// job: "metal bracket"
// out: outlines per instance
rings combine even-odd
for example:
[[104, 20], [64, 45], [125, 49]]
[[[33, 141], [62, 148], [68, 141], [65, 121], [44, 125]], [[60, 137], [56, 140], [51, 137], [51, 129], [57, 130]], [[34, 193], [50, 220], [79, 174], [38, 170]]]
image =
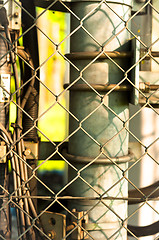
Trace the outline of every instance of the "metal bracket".
[[35, 160], [33, 159], [38, 159], [38, 153], [39, 149], [38, 151], [39, 147], [38, 146], [39, 144], [37, 143], [24, 141], [25, 149], [24, 153], [23, 153], [26, 157], [27, 159], [31, 159]]
[[41, 223], [44, 230], [44, 231], [50, 239], [57, 240], [63, 239], [66, 235], [66, 216], [63, 214], [56, 213], [50, 212], [46, 212], [42, 214], [40, 218]]
[[[140, 10], [141, 9], [144, 4], [145, 2], [146, 4], [146, 0], [134, 0], [133, 3], [132, 12], [136, 12]], [[140, 12], [140, 14], [145, 14], [145, 8], [141, 11]]]
[[[138, 62], [140, 58], [140, 43], [138, 39], [140, 39], [139, 35], [137, 40], [136, 38], [132, 39], [131, 43], [131, 47], [134, 54], [134, 56], [132, 58], [132, 63], [133, 69], [131, 71], [131, 80], [133, 84], [132, 89], [131, 97], [130, 102], [131, 103], [135, 105], [137, 105], [139, 102], [139, 89], [138, 91], [139, 87], [139, 64]], [[134, 86], [135, 84], [135, 88]]]
[[21, 3], [18, 1], [17, 0], [18, 4], [13, 0], [10, 0], [5, 6], [6, 8], [9, 20], [9, 28], [12, 30], [20, 30], [21, 26]]
[[144, 93], [142, 94], [144, 95], [140, 94], [139, 102], [141, 105], [146, 103], [146, 100], [149, 99], [149, 103], [152, 104], [157, 105], [158, 108], [159, 102], [159, 90], [158, 92], [159, 86], [159, 72], [144, 71], [140, 71], [139, 75], [140, 81], [140, 90]]
[[87, 213], [83, 211], [79, 212], [75, 210], [77, 209], [74, 209], [72, 210], [73, 214], [78, 218], [76, 218], [72, 216], [71, 219], [71, 220], [74, 225], [75, 228], [75, 224], [73, 223], [76, 223], [76, 229], [72, 232], [71, 237], [72, 240], [77, 240], [86, 239], [88, 238], [87, 234], [81, 227], [85, 228], [85, 224], [89, 223], [88, 222], [88, 214], [85, 214]]
[[9, 101], [10, 96], [9, 92], [10, 94], [10, 74], [1, 74], [0, 77], [0, 85], [3, 87], [0, 87], [0, 102], [5, 102]]
[[0, 163], [6, 163], [6, 155], [5, 157], [6, 153], [6, 147], [5, 142], [1, 142], [0, 145]]

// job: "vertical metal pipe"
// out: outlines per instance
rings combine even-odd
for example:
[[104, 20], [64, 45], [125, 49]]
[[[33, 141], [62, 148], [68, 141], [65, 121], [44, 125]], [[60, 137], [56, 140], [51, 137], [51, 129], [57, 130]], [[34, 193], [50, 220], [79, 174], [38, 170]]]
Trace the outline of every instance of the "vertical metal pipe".
[[[128, 105], [128, 93], [113, 92], [107, 96], [103, 96], [103, 93], [100, 93], [103, 97], [98, 96], [95, 92], [83, 92], [82, 90], [78, 92], [70, 91], [70, 110], [82, 123], [80, 129], [72, 135], [69, 141], [69, 153], [76, 156], [90, 157], [94, 159], [103, 151], [110, 157], [118, 157], [128, 155], [128, 133], [123, 127], [123, 121], [127, 120], [129, 116]], [[129, 38], [128, 30], [124, 30], [124, 23], [119, 16], [126, 20], [130, 17], [131, 11], [131, 1], [117, 0], [119, 1], [107, 1], [109, 7], [104, 3], [99, 5], [99, 2], [89, 1], [71, 2], [72, 11], [81, 19], [79, 21], [73, 16], [71, 16], [71, 32], [78, 27], [81, 20], [85, 18], [85, 20], [81, 22], [83, 27], [90, 33], [89, 35], [82, 27], [75, 32], [71, 37], [71, 43], [70, 48], [72, 52], [101, 51], [103, 45], [105, 50], [113, 51], [117, 49], [127, 51], [129, 47], [125, 44]], [[94, 239], [99, 240], [111, 239], [126, 240], [127, 236], [126, 230], [122, 227], [123, 221], [127, 216], [127, 202], [123, 200], [103, 200], [99, 202], [96, 200], [86, 201], [88, 200], [70, 201], [69, 207], [78, 211], [88, 211], [88, 224], [83, 225]], [[127, 163], [119, 164], [120, 168], [112, 164], [108, 165], [99, 163], [101, 164], [92, 164], [80, 172], [80, 176], [87, 182], [84, 182], [79, 178], [71, 184], [69, 190], [71, 195], [81, 197], [97, 197], [101, 196], [122, 197], [127, 197], [128, 191], [128, 184], [126, 180], [119, 181], [123, 176], [123, 172], [127, 167]], [[110, 59], [105, 60], [98, 60], [94, 62], [87, 68], [83, 71], [84, 68], [89, 64], [91, 60], [73, 60], [73, 62], [82, 72], [82, 76], [76, 84], [84, 83], [83, 78], [90, 84], [98, 84], [117, 83], [124, 78], [124, 73]], [[79, 122], [70, 116], [69, 132], [72, 133], [79, 127]], [[79, 72], [73, 67], [70, 68], [70, 83], [79, 77]], [[128, 67], [128, 59], [117, 59], [115, 60], [125, 71]], [[69, 182], [77, 176], [77, 171], [70, 167], [69, 170]], [[87, 165], [83, 160], [81, 163], [74, 161], [73, 165], [79, 170]], [[112, 109], [119, 117], [119, 118], [112, 112], [108, 108]], [[71, 239], [81, 239], [72, 237]], [[94, 40], [90, 35], [94, 36]], [[120, 31], [119, 35], [115, 36]], [[88, 239], [93, 239], [89, 236]], [[102, 100], [104, 104], [101, 105]]]

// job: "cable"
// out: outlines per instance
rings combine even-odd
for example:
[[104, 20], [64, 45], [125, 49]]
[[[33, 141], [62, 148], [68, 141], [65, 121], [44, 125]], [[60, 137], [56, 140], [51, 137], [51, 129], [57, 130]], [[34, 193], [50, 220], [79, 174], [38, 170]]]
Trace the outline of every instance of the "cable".
[[[28, 179], [28, 171], [26, 163], [26, 158], [23, 154], [24, 150], [25, 150], [24, 143], [21, 137], [22, 131], [22, 110], [28, 102], [32, 98], [31, 94], [36, 95], [34, 85], [35, 84], [36, 72], [34, 72], [34, 65], [32, 60], [29, 54], [24, 51], [25, 50], [18, 49], [18, 54], [28, 62], [31, 68], [31, 75], [30, 82], [27, 88], [22, 100], [21, 99], [20, 89], [20, 85], [18, 73], [17, 66], [16, 62], [14, 58], [14, 51], [13, 53], [14, 48], [12, 42], [10, 32], [8, 28], [9, 23], [7, 17], [5, 8], [2, 7], [0, 11], [0, 23], [4, 28], [5, 33], [6, 37], [6, 41], [8, 44], [8, 49], [10, 54], [10, 58], [12, 66], [15, 83], [16, 96], [17, 112], [16, 122], [14, 125], [14, 130], [12, 139], [5, 127], [0, 123], [0, 134], [5, 141], [6, 144], [10, 153], [11, 165], [13, 173], [14, 190], [13, 194], [18, 197], [16, 199], [15, 197], [16, 205], [18, 204], [20, 208], [16, 208], [17, 216], [17, 220], [18, 232], [22, 240], [27, 239], [36, 239], [37, 233], [37, 229], [32, 226], [31, 219], [38, 217], [32, 198], [20, 198], [17, 196], [23, 196], [25, 195], [29, 197], [30, 195]], [[38, 221], [36, 221], [36, 225], [42, 230], [40, 225]], [[42, 237], [41, 233], [39, 233], [38, 236]], [[33, 117], [36, 118], [36, 117], [33, 112]], [[33, 106], [32, 111], [35, 110]]]
[[[16, 196], [20, 195], [21, 196], [25, 194], [23, 186], [21, 189], [23, 182], [27, 181], [27, 179], [25, 179], [24, 172], [25, 174], [23, 167], [27, 165], [24, 164], [24, 166], [21, 165], [22, 169], [20, 169], [19, 162], [17, 156], [11, 151], [10, 156], [11, 154], [11, 162], [12, 168], [14, 172], [13, 173], [14, 187], [14, 191]], [[20, 199], [21, 203], [21, 204], [18, 202], [18, 205], [20, 205], [21, 209], [17, 209], [17, 220], [21, 219], [20, 220], [17, 224], [21, 227], [20, 228], [19, 235], [26, 231], [27, 227], [28, 229], [31, 225], [30, 217], [28, 216], [29, 215], [29, 211], [28, 200], [27, 198], [23, 198], [25, 199]], [[1, 133], [5, 139], [9, 148], [13, 148], [14, 144], [15, 141], [16, 143], [16, 137], [14, 133], [13, 140], [12, 140], [10, 136], [6, 130], [0, 122], [0, 127]], [[34, 240], [35, 236], [35, 234], [31, 228], [28, 232], [27, 237], [27, 239], [31, 239], [31, 235], [32, 236]], [[24, 210], [28, 215], [24, 215], [24, 212], [21, 210]], [[23, 238], [26, 239], [24, 234]], [[21, 171], [23, 168], [23, 172]], [[18, 200], [19, 202], [19, 199], [17, 199]], [[25, 228], [26, 225], [26, 229]]]
[[31, 93], [35, 82], [36, 74], [33, 69], [34, 69], [33, 61], [32, 60], [30, 54], [29, 54], [25, 51], [21, 49], [18, 49], [18, 54], [29, 63], [31, 67], [32, 79], [30, 82], [30, 83], [24, 96], [23, 97], [22, 101], [21, 102], [21, 108], [24, 109], [26, 103]]
[[[12, 156], [12, 166], [14, 166], [16, 174], [14, 174], [14, 183], [15, 181], [14, 187], [18, 187], [13, 189], [19, 193], [17, 194], [21, 196], [26, 193], [25, 192], [26, 190], [22, 186], [27, 180], [24, 175], [24, 163], [20, 160], [23, 156], [22, 157], [21, 145], [20, 140], [18, 142], [17, 139], [20, 139], [21, 134], [22, 115], [21, 112], [20, 108], [19, 108], [21, 104], [20, 97], [20, 92], [16, 91], [16, 102], [19, 107], [17, 107], [17, 113], [16, 126], [18, 126], [14, 129], [13, 138], [13, 142], [12, 142], [10, 138], [11, 143], [16, 142], [17, 142], [16, 147], [17, 154], [19, 157], [18, 161], [18, 157], [14, 155], [14, 159]], [[20, 225], [20, 234], [25, 233], [25, 232], [31, 225], [31, 223], [29, 215], [29, 209], [28, 200], [24, 198], [19, 200], [18, 205], [19, 205], [21, 209], [17, 213], [20, 220], [18, 224]], [[15, 81], [15, 86], [16, 90], [20, 89], [19, 88], [19, 86], [18, 73], [16, 63], [14, 60], [14, 56], [12, 50], [11, 38], [10, 33], [8, 27], [8, 23], [5, 18], [4, 16], [6, 15], [6, 11], [2, 8], [0, 13], [1, 15], [3, 14], [4, 21], [1, 21], [1, 23], [4, 27], [6, 35], [6, 37], [8, 41], [8, 47], [10, 51], [11, 62], [12, 64]], [[30, 229], [27, 233], [23, 235], [22, 239], [31, 239], [31, 236], [36, 234], [33, 233], [33, 229]], [[5, 133], [7, 132], [3, 129]], [[26, 214], [23, 213], [25, 212]]]

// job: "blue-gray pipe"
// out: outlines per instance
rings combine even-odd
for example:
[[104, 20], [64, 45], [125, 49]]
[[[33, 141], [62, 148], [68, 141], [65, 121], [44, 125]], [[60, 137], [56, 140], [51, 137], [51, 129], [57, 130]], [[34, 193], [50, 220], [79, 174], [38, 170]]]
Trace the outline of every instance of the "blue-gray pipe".
[[[113, 92], [106, 96], [100, 91], [98, 96], [95, 92], [70, 91], [70, 111], [79, 121], [70, 116], [69, 131], [70, 135], [81, 125], [81, 128], [69, 138], [69, 153], [75, 157], [79, 156], [88, 157], [94, 159], [103, 151], [108, 157], [119, 157], [128, 155], [128, 133], [124, 128], [124, 121], [128, 120], [129, 114], [128, 106], [129, 104], [129, 98], [128, 93]], [[105, 3], [101, 4], [97, 1], [76, 1], [71, 4], [71, 10], [81, 19], [79, 20], [71, 14], [71, 32], [79, 26], [81, 20], [85, 18], [82, 23], [82, 27], [75, 32], [71, 37], [70, 49], [71, 53], [75, 52], [100, 51], [103, 49], [107, 51], [126, 51], [130, 48], [127, 43], [130, 37], [128, 30], [124, 30], [125, 24], [114, 12], [121, 16], [126, 22], [131, 15], [131, 1], [117, 0], [119, 1], [107, 1], [108, 7]], [[123, 179], [123, 173], [127, 167], [127, 163], [119, 164], [119, 168], [110, 161], [110, 165], [102, 164], [93, 164], [85, 168], [86, 164], [83, 159], [81, 163], [74, 161], [72, 164], [77, 168], [79, 172], [69, 166], [69, 182], [79, 174], [86, 182], [84, 182], [79, 178], [70, 185], [69, 189], [70, 195], [78, 197], [88, 197], [97, 198], [102, 196], [119, 197], [128, 197], [128, 185], [127, 181]], [[88, 223], [82, 225], [90, 235], [89, 239], [104, 240], [109, 238], [119, 240], [127, 240], [127, 235], [126, 231], [123, 227], [123, 222], [127, 217], [127, 202], [123, 200], [104, 200], [100, 201], [96, 200], [69, 201], [69, 209], [76, 209], [76, 211], [88, 211]], [[80, 84], [86, 81], [90, 84], [118, 84], [124, 77], [124, 72], [110, 60], [97, 60], [88, 66], [91, 60], [72, 60], [74, 64], [80, 71], [80, 72], [72, 66], [70, 68], [70, 83], [79, 78], [76, 84]], [[115, 59], [115, 61], [121, 68], [125, 70], [129, 68], [129, 63], [128, 59]], [[77, 239], [73, 233], [70, 239]], [[119, 35], [117, 33], [121, 31]], [[90, 113], [91, 115], [87, 118]]]

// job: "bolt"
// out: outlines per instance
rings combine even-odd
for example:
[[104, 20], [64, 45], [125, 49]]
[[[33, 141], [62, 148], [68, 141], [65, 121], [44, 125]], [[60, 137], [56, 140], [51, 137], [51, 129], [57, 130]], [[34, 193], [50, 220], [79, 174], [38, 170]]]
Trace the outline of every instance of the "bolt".
[[19, 14], [18, 12], [15, 12], [14, 15], [15, 18], [18, 18]]
[[51, 239], [55, 239], [56, 234], [55, 231], [51, 230], [53, 231], [48, 232], [47, 236]]
[[5, 142], [3, 140], [0, 145], [3, 146], [5, 146]]
[[52, 236], [52, 234], [50, 232], [47, 234], [50, 239]]
[[28, 148], [22, 153], [26, 156], [29, 156], [31, 154], [31, 150]]

